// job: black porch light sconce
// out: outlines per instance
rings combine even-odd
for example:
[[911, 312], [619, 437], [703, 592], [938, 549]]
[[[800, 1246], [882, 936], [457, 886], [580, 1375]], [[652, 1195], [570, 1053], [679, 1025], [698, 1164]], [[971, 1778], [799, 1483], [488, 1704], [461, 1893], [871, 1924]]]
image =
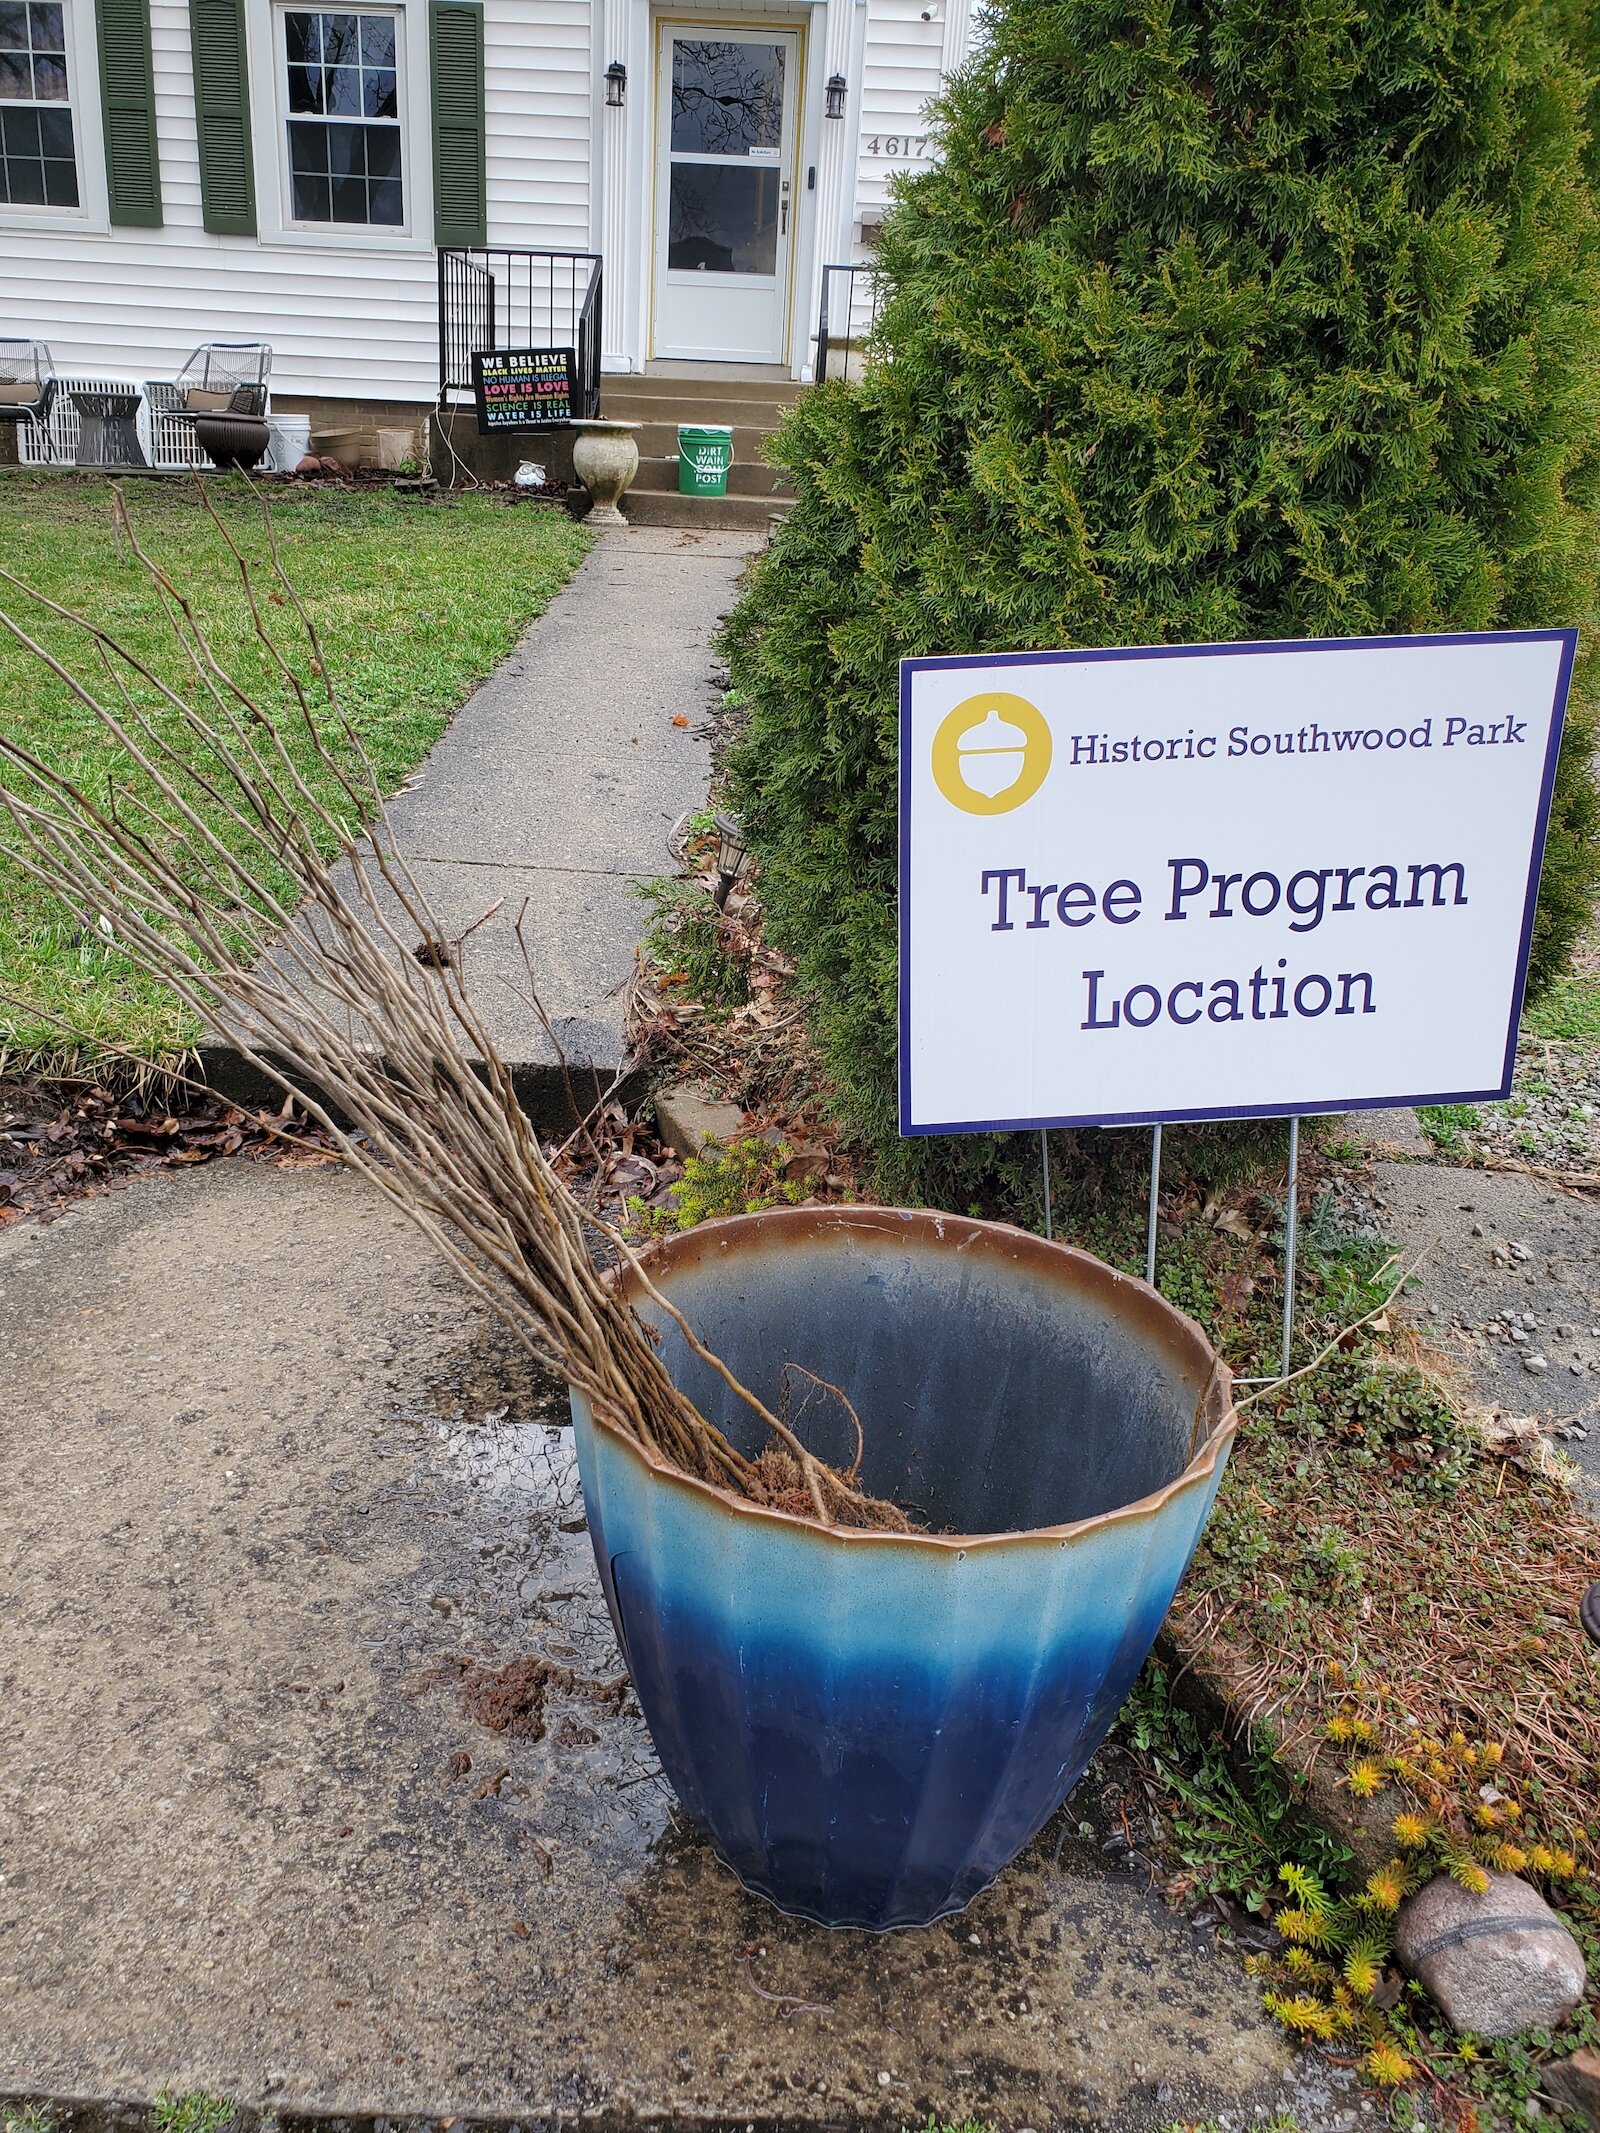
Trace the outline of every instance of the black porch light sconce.
[[720, 910], [724, 907], [731, 889], [748, 864], [748, 843], [745, 831], [737, 816], [722, 814], [714, 818], [719, 840], [716, 864], [718, 880], [713, 899]]
[[627, 74], [626, 65], [619, 60], [613, 60], [605, 71], [605, 100], [607, 108], [622, 109], [625, 103]]
[[848, 85], [846, 78], [841, 74], [836, 73], [828, 79], [825, 88], [825, 114], [827, 118], [837, 120], [845, 116]]

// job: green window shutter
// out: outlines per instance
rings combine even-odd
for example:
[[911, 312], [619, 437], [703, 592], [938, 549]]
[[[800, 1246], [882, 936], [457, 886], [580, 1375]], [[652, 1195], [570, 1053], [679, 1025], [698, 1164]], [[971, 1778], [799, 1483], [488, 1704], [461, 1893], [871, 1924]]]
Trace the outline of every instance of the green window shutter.
[[438, 247], [483, 246], [487, 240], [484, 57], [484, 10], [475, 0], [429, 0], [435, 242]]
[[243, 0], [190, 0], [190, 26], [204, 228], [213, 233], [255, 236], [256, 226], [245, 27]]
[[110, 222], [120, 226], [159, 227], [163, 223], [151, 53], [149, 0], [96, 0], [96, 21]]

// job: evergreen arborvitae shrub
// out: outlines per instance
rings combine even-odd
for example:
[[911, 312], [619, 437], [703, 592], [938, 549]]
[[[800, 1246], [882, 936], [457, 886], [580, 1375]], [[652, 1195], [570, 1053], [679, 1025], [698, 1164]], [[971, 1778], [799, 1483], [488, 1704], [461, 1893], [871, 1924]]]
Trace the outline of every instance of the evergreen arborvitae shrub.
[[[1593, 624], [1600, 564], [1600, 249], [1587, 129], [1597, 37], [1584, 0], [999, 0], [983, 50], [944, 101], [941, 165], [905, 186], [878, 248], [888, 294], [877, 358], [860, 387], [824, 386], [805, 396], [775, 446], [799, 497], [728, 626], [725, 643], [749, 723], [730, 770], [757, 851], [771, 936], [797, 960], [828, 1064], [900, 1186], [956, 1190], [1003, 1156], [997, 1144], [894, 1143], [897, 659], [921, 653]], [[1593, 647], [1580, 654], [1534, 942], [1535, 985], [1562, 969], [1598, 880]]]

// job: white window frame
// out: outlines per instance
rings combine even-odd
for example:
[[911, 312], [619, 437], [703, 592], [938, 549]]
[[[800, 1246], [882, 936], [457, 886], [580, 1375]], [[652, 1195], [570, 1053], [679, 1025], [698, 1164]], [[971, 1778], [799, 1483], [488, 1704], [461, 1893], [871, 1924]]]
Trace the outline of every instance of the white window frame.
[[105, 181], [98, 52], [95, 38], [93, 0], [61, 0], [64, 14], [64, 40], [68, 82], [67, 109], [71, 112], [79, 195], [77, 207], [13, 205], [0, 201], [0, 228], [26, 230], [69, 228], [100, 232], [110, 230]]
[[[416, 255], [431, 252], [433, 222], [427, 0], [360, 0], [345, 8], [326, 0], [251, 0], [247, 12], [253, 132], [257, 174], [258, 240], [295, 247]], [[303, 222], [293, 219], [287, 129], [289, 121], [285, 16], [290, 12], [345, 12], [393, 15], [397, 21], [396, 48], [404, 221], [401, 226]]]

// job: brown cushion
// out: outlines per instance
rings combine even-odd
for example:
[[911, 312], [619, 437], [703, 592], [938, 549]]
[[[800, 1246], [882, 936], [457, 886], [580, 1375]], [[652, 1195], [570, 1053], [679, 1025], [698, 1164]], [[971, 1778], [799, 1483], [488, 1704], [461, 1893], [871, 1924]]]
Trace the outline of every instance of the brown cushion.
[[34, 381], [11, 381], [0, 379], [0, 402], [11, 404], [31, 404], [39, 399], [42, 388]]
[[234, 396], [232, 390], [212, 390], [190, 387], [185, 392], [185, 408], [191, 412], [220, 412], [229, 410]]

